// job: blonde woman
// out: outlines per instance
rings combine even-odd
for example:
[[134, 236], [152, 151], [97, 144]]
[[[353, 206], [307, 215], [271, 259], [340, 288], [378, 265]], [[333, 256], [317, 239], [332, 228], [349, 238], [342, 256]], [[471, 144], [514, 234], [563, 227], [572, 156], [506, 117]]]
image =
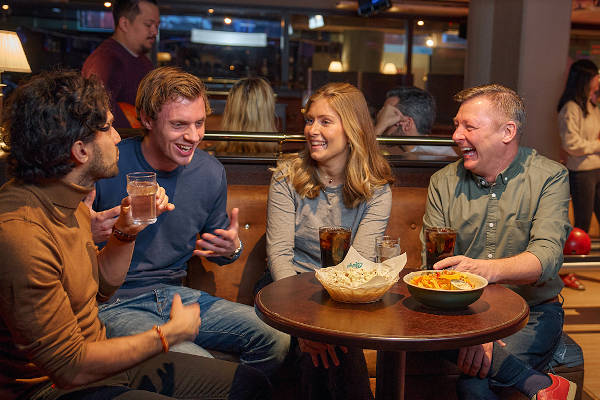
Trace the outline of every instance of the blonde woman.
[[[258, 132], [276, 132], [275, 95], [269, 83], [263, 79], [258, 77], [239, 79], [230, 90], [225, 107], [221, 128], [225, 131]], [[225, 152], [236, 153], [269, 152], [277, 152], [278, 144], [274, 142], [232, 142], [219, 142], [214, 150], [219, 153]]]
[[[306, 107], [304, 132], [306, 139], [306, 149], [298, 155], [281, 160], [274, 171], [269, 193], [267, 225], [267, 245], [268, 267], [272, 279], [276, 280], [317, 269], [321, 266], [318, 227], [323, 226], [344, 225], [352, 230], [352, 245], [363, 257], [375, 260], [375, 238], [384, 234], [391, 210], [392, 197], [389, 185], [393, 180], [390, 167], [379, 151], [372, 123], [364, 97], [358, 89], [348, 83], [331, 83], [317, 90], [309, 99]], [[302, 339], [298, 339], [303, 375], [301, 389], [309, 391], [301, 398], [365, 399], [372, 398], [362, 349], [348, 349]], [[317, 382], [325, 382], [321, 387]]]

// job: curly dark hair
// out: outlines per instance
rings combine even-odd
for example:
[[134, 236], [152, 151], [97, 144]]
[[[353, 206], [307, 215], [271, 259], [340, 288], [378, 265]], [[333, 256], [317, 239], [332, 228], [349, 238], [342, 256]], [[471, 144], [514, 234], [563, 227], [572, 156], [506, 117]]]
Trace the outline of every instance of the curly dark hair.
[[8, 99], [4, 109], [2, 125], [2, 138], [5, 144], [4, 150], [8, 152], [9, 173], [14, 177], [28, 183], [34, 183], [52, 179], [59, 179], [71, 171], [75, 165], [71, 158], [71, 146], [78, 140], [88, 143], [94, 140], [96, 132], [102, 129], [106, 124], [109, 107], [109, 98], [101, 82], [95, 77], [85, 78], [77, 71], [55, 71], [42, 73], [16, 89]]

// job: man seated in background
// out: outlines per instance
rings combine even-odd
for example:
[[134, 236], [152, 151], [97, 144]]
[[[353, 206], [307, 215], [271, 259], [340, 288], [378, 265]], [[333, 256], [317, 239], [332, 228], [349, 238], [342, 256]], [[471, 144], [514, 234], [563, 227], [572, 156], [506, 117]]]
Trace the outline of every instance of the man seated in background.
[[[398, 87], [387, 92], [384, 105], [377, 115], [375, 127], [375, 131], [378, 136], [426, 136], [430, 134], [436, 115], [436, 108], [433, 96], [429, 93], [416, 87]], [[402, 145], [402, 149], [407, 152], [418, 154], [448, 156], [456, 157], [457, 153], [452, 146], [444, 146]]]
[[[257, 317], [253, 307], [212, 296], [205, 292], [182, 286], [182, 280], [186, 277], [188, 260], [193, 256], [209, 257], [212, 261], [221, 265], [232, 263], [241, 255], [242, 244], [238, 236], [238, 209], [232, 209], [230, 221], [227, 214], [227, 186], [225, 170], [220, 162], [197, 147], [204, 135], [206, 117], [210, 110], [205, 87], [199, 78], [172, 67], [162, 67], [152, 71], [141, 81], [136, 101], [136, 109], [144, 130], [143, 136], [127, 139], [120, 143], [119, 175], [111, 179], [100, 181], [96, 186], [96, 197], [93, 208], [97, 211], [105, 210], [118, 206], [120, 198], [126, 194], [125, 177], [128, 172], [145, 171], [156, 171], [158, 183], [164, 188], [176, 207], [173, 212], [161, 216], [138, 236], [129, 271], [122, 286], [108, 302], [100, 306], [100, 318], [106, 324], [109, 337], [123, 336], [139, 332], [161, 323], [168, 317], [173, 293], [180, 293], [184, 303], [200, 303], [202, 323], [199, 333], [193, 340], [173, 347], [173, 350], [210, 357], [209, 349], [240, 354], [240, 361], [270, 374], [278, 368], [287, 355], [290, 340], [289, 336], [268, 326]], [[94, 227], [96, 242], [104, 241], [110, 232], [112, 220], [105, 220], [94, 213]]]
[[159, 11], [156, 0], [114, 0], [113, 5], [113, 17], [115, 28], [113, 35], [101, 43], [86, 59], [82, 69], [82, 74], [86, 77], [97, 75], [103, 83], [110, 96], [111, 104], [111, 110], [115, 117], [114, 127], [119, 128], [126, 128], [139, 127], [135, 118], [134, 105], [138, 86], [142, 78], [155, 67], [146, 55], [153, 48], [158, 32], [158, 28], [160, 20]]
[[[119, 134], [114, 130], [106, 92], [99, 81], [82, 77], [78, 72], [51, 72], [36, 77], [13, 92], [4, 110], [3, 139], [8, 146], [8, 161], [13, 179], [0, 188], [0, 365], [0, 399], [54, 400], [205, 398], [261, 399], [269, 395], [270, 389], [267, 378], [257, 370], [229, 362], [176, 353], [166, 353], [170, 346], [194, 338], [201, 323], [198, 304], [183, 305], [178, 294], [173, 295], [171, 309], [162, 322], [133, 336], [107, 340], [104, 326], [98, 318], [97, 300], [107, 299], [122, 282], [128, 269], [137, 234], [147, 226], [133, 224], [128, 196], [121, 200], [121, 210], [105, 247], [99, 253], [92, 239], [90, 213], [82, 200], [93, 188], [95, 181], [118, 174], [117, 166]], [[174, 209], [161, 187], [156, 198], [157, 214]]]
[[[544, 373], [561, 338], [564, 316], [559, 296], [564, 284], [557, 274], [563, 263], [563, 245], [571, 228], [568, 217], [569, 194], [568, 173], [565, 167], [538, 154], [535, 150], [518, 146], [525, 119], [525, 109], [521, 98], [511, 89], [498, 85], [486, 85], [461, 91], [455, 97], [461, 104], [455, 119], [454, 139], [463, 154], [462, 159], [447, 166], [434, 174], [430, 181], [423, 228], [442, 226], [454, 228], [458, 231], [454, 255], [434, 264], [434, 269], [452, 268], [459, 271], [467, 271], [484, 277], [491, 283], [502, 283], [523, 297], [530, 307], [529, 321], [522, 330], [498, 342], [462, 348], [458, 353], [457, 364], [463, 373], [458, 385], [460, 399], [497, 399], [492, 389], [513, 387], [532, 399], [574, 399], [577, 385], [561, 377]], [[424, 250], [424, 229], [420, 234]]]

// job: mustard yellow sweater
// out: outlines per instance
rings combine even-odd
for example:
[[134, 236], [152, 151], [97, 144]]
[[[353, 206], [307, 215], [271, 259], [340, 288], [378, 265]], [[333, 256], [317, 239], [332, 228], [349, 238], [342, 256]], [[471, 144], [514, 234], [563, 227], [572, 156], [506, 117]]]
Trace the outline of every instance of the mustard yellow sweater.
[[81, 201], [91, 189], [57, 181], [46, 185], [27, 185], [10, 181], [0, 189], [0, 399], [12, 399], [38, 389], [39, 385], [51, 381], [58, 385], [73, 376], [86, 350], [86, 343], [102, 340], [106, 340], [105, 329], [97, 316], [97, 297], [101, 299], [110, 296], [115, 289], [105, 284], [98, 271], [97, 249], [92, 240], [89, 210]]

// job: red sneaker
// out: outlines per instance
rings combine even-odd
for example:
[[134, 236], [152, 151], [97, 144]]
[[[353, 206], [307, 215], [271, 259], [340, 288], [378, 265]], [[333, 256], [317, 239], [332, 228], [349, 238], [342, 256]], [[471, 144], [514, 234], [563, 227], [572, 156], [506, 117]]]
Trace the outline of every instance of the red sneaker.
[[566, 275], [560, 275], [561, 279], [562, 279], [565, 286], [566, 287], [578, 290], [585, 290], [585, 286], [579, 281], [574, 273], [570, 273]]
[[548, 387], [539, 391], [538, 391], [537, 395], [534, 395], [531, 400], [572, 400], [575, 398], [577, 385], [574, 383], [558, 375], [548, 374], [552, 381], [552, 384]]

